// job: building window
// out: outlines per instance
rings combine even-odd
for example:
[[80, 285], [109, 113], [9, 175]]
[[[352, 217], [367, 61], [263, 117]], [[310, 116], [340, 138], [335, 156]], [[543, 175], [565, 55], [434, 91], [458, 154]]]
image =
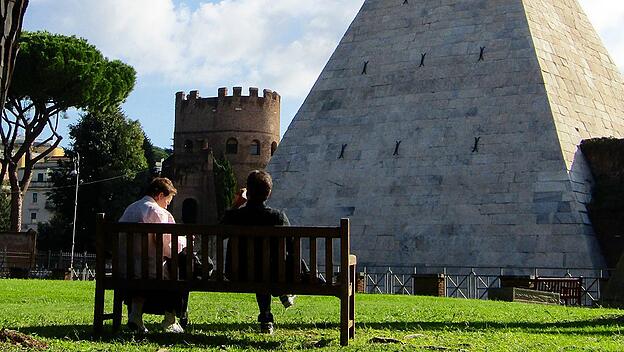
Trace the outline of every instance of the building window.
[[190, 140], [186, 140], [184, 144], [184, 148], [185, 152], [189, 153], [193, 151], [193, 142]]
[[44, 174], [42, 173], [38, 173], [37, 176], [37, 182], [44, 182]]
[[32, 212], [31, 214], [31, 218], [30, 216], [32, 222], [36, 221], [37, 219], [37, 214], [36, 212]]
[[273, 156], [277, 148], [277, 142], [273, 141], [275, 142], [272, 142], [271, 147], [271, 156]]
[[238, 150], [238, 143], [236, 139], [235, 138], [231, 138], [227, 140], [226, 145], [226, 154], [237, 154]]
[[260, 155], [260, 143], [258, 140], [254, 140], [250, 146], [250, 154], [253, 155]]
[[33, 193], [32, 196], [32, 203], [37, 203], [38, 201], [38, 193]]

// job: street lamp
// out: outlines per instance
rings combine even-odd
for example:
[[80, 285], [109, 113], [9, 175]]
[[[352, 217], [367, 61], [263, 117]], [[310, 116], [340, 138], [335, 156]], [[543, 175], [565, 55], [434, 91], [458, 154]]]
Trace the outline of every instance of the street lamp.
[[70, 277], [73, 281], [73, 275], [74, 269], [73, 271], [74, 255], [75, 242], [76, 226], [77, 214], [78, 196], [79, 184], [80, 170], [80, 156], [78, 152], [76, 152], [77, 157], [74, 160], [74, 170], [69, 174], [76, 177], [75, 192], [75, 196], [74, 213], [73, 220], [72, 241], [69, 272], [70, 270]]

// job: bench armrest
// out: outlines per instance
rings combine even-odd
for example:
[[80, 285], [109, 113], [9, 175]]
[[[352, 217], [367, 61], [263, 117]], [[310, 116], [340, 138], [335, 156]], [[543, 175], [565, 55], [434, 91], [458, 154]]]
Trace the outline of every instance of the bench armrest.
[[356, 265], [357, 263], [357, 257], [354, 255], [349, 255], [349, 263], [350, 267], [352, 265]]

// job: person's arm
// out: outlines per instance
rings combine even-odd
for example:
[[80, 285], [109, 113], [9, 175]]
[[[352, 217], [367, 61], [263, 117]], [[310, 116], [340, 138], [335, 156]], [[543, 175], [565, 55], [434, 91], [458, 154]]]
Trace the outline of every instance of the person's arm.
[[242, 207], [247, 201], [246, 192], [246, 188], [240, 188], [236, 193], [234, 198], [232, 202], [231, 209], [236, 209]]

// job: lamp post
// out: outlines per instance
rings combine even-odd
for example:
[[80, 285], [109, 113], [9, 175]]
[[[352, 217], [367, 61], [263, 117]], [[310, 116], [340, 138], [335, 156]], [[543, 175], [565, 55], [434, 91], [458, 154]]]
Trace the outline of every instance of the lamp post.
[[76, 224], [77, 216], [78, 194], [79, 187], [80, 167], [80, 156], [78, 152], [76, 152], [77, 157], [74, 161], [74, 170], [69, 174], [76, 177], [75, 192], [75, 196], [74, 213], [73, 220], [72, 241], [70, 261], [70, 269], [69, 267], [71, 281], [73, 278], [73, 272], [74, 254], [75, 244]]

